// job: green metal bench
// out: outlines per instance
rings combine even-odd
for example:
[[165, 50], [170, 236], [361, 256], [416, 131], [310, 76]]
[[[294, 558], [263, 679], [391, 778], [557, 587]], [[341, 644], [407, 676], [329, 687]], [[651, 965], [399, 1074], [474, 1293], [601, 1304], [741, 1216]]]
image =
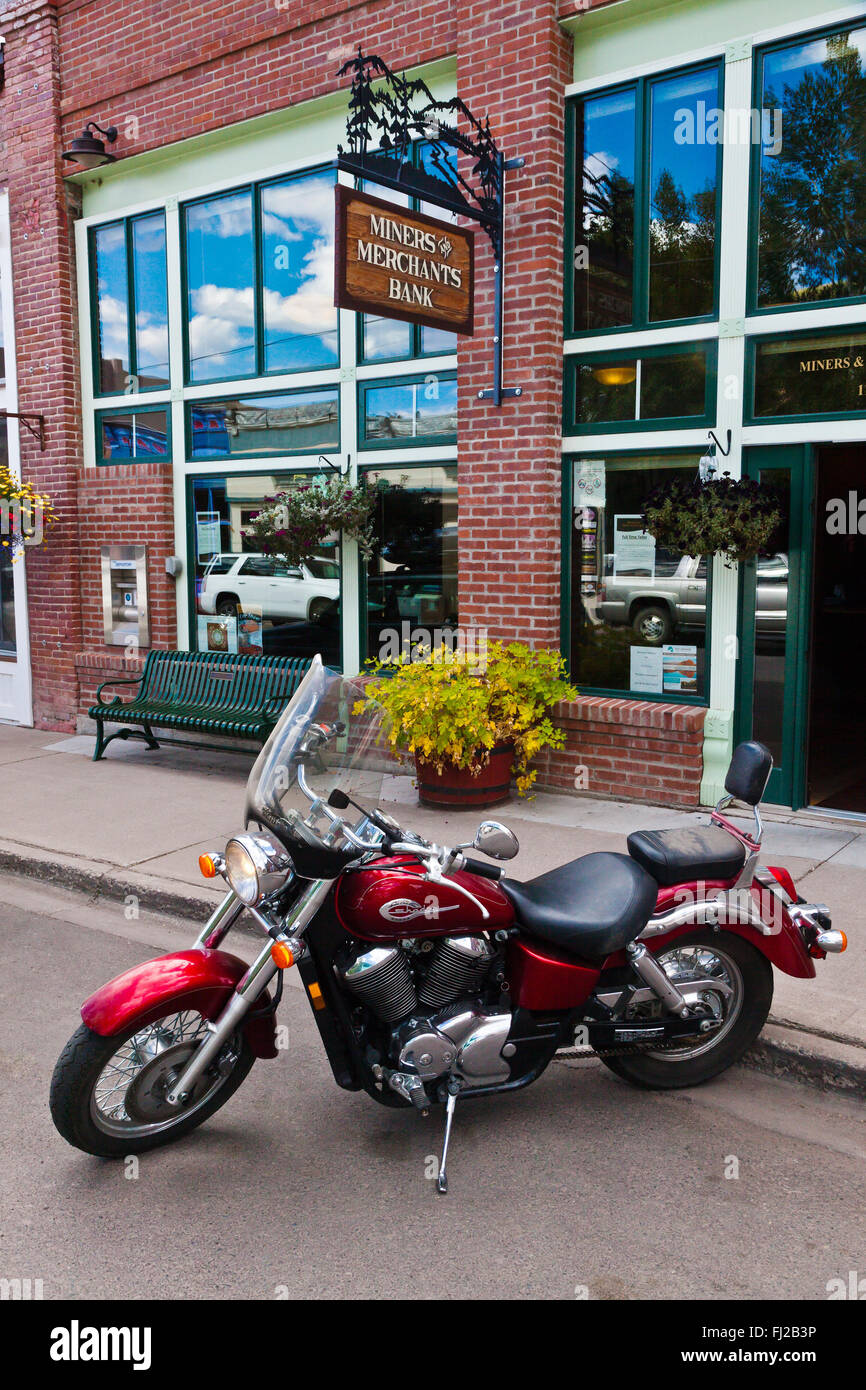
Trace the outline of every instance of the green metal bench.
[[[160, 748], [152, 729], [163, 728], [265, 742], [283, 710], [310, 667], [309, 659], [158, 650], [149, 651], [140, 678], [107, 680], [97, 690], [97, 703], [88, 710], [98, 727], [93, 760], [100, 760], [112, 739], [143, 738], [149, 748]], [[109, 701], [103, 700], [102, 691], [115, 686], [138, 686], [134, 698], [124, 703], [119, 694]], [[141, 729], [123, 728], [105, 738], [104, 722], [141, 725]]]

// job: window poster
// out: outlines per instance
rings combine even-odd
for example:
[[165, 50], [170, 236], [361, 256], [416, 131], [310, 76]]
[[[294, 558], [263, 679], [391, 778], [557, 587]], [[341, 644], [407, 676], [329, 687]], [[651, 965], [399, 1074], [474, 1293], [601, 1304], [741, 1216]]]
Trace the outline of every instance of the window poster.
[[220, 524], [220, 514], [216, 512], [197, 512], [195, 516], [197, 559], [202, 560], [220, 552], [221, 547]]
[[238, 653], [238, 618], [234, 616], [211, 617], [206, 615], [199, 615], [197, 620], [198, 650], [211, 652]]
[[261, 656], [263, 652], [263, 616], [261, 607], [253, 605], [246, 605], [238, 612], [237, 625], [237, 650], [240, 655]]
[[664, 645], [661, 649], [663, 676], [663, 692], [670, 694], [694, 694], [697, 690], [697, 646], [679, 645]]
[[663, 690], [663, 655], [661, 647], [643, 647], [635, 645], [630, 648], [630, 687], [633, 692], [660, 694]]
[[614, 542], [613, 573], [614, 577], [644, 577], [653, 578], [655, 574], [655, 538], [644, 528], [641, 514], [621, 514], [614, 517]]
[[604, 460], [588, 459], [590, 460], [575, 460], [574, 465], [574, 505], [576, 510], [585, 507], [603, 508], [605, 504], [605, 487], [606, 473]]

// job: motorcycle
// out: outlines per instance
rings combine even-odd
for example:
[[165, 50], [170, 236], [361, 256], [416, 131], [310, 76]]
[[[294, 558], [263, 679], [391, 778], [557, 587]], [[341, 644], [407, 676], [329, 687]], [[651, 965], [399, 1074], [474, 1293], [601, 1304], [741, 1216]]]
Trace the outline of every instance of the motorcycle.
[[[297, 968], [337, 1086], [422, 1115], [444, 1106], [444, 1137], [436, 1190], [447, 1192], [446, 1162], [456, 1101], [517, 1090], [538, 1079], [559, 1050], [588, 1046], [618, 1076], [639, 1087], [670, 1089], [702, 1083], [733, 1065], [762, 1030], [773, 998], [773, 966], [797, 978], [814, 977], [816, 960], [847, 945], [824, 905], [803, 902], [786, 868], [758, 866], [762, 834], [759, 806], [773, 762], [761, 743], [745, 742], [735, 750], [721, 799], [706, 826], [634, 832], [626, 853], [593, 852], [525, 882], [505, 878], [502, 864], [519, 852], [515, 834], [495, 820], [482, 822], [471, 844], [442, 847], [403, 827], [378, 804], [383, 777], [394, 769], [385, 713], [358, 683], [330, 672], [317, 657], [256, 760], [247, 785], [245, 831], [199, 862], [205, 876], [223, 876], [229, 890], [190, 948], [138, 965], [99, 989], [81, 1008], [82, 1021], [55, 1065], [50, 1102], [54, 1124], [68, 1142], [95, 1156], [125, 1157], [182, 1137], [214, 1114], [240, 1086], [257, 1059], [277, 1056], [276, 1016], [286, 969]], [[264, 936], [263, 948], [249, 965], [222, 945], [244, 914]], [[751, 806], [755, 825], [747, 831], [724, 815], [734, 798]]]

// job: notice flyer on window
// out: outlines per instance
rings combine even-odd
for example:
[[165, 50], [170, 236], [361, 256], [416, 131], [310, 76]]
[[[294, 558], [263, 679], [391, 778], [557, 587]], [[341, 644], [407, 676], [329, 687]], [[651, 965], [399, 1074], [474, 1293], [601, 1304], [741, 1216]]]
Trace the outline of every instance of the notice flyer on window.
[[201, 560], [206, 559], [219, 552], [221, 547], [220, 524], [220, 514], [216, 512], [197, 512], [195, 516], [197, 558]]
[[263, 616], [261, 607], [253, 605], [247, 605], [238, 613], [237, 624], [237, 650], [239, 655], [258, 656], [263, 655]]
[[574, 506], [577, 512], [583, 507], [603, 508], [605, 504], [605, 483], [606, 479], [605, 460], [575, 460], [574, 465]]
[[663, 672], [662, 649], [658, 647], [643, 647], [634, 645], [630, 649], [630, 687], [633, 692], [659, 694], [663, 692]]
[[613, 573], [614, 577], [640, 577], [653, 578], [655, 573], [655, 538], [644, 528], [642, 518], [639, 514], [621, 514], [614, 517], [614, 540]]
[[234, 616], [222, 616], [212, 617], [205, 615], [199, 615], [197, 620], [198, 650], [211, 652], [238, 653], [238, 618]]
[[697, 646], [679, 645], [664, 645], [660, 650], [663, 672], [663, 692], [669, 694], [694, 694], [697, 690]]

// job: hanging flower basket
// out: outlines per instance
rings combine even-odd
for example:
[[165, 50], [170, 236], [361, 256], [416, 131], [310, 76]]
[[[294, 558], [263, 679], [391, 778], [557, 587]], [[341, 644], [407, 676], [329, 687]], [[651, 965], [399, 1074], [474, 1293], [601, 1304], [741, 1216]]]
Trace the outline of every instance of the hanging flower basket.
[[282, 556], [292, 565], [297, 565], [317, 553], [328, 538], [337, 532], [357, 541], [362, 558], [369, 559], [373, 552], [373, 515], [376, 499], [376, 491], [363, 485], [352, 486], [340, 475], [307, 484], [264, 498], [266, 504], [244, 531], [244, 536], [266, 554]]
[[22, 556], [25, 545], [33, 546], [40, 543], [47, 528], [54, 525], [56, 518], [52, 502], [48, 494], [38, 493], [30, 482], [19, 482], [5, 465], [0, 465], [0, 548], [12, 554], [13, 562]]
[[783, 519], [784, 509], [779, 492], [768, 484], [745, 478], [735, 479], [727, 472], [716, 479], [702, 481], [699, 477], [675, 478], [656, 487], [644, 502], [643, 524], [658, 544], [677, 553], [695, 556], [723, 555], [727, 562], [748, 561], [768, 547], [774, 533]]

